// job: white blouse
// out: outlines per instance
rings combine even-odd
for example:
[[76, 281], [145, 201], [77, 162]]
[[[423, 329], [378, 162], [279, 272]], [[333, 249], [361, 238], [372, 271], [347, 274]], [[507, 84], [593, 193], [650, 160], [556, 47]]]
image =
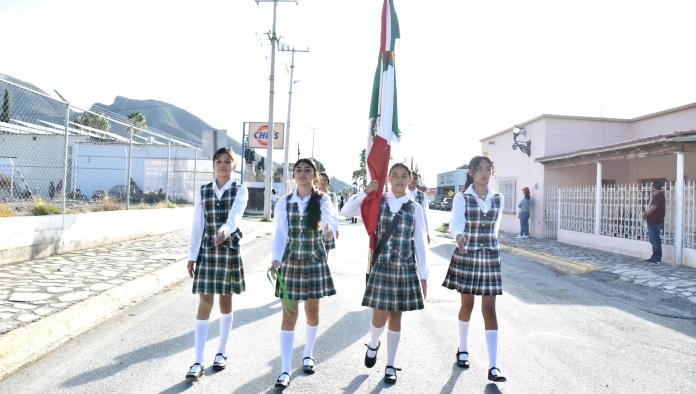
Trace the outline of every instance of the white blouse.
[[[274, 212], [275, 230], [273, 238], [272, 251], [272, 260], [279, 261], [282, 265], [282, 260], [288, 237], [287, 202], [287, 195], [282, 195], [276, 204]], [[331, 203], [330, 199], [327, 194], [322, 194], [320, 205], [321, 212], [320, 225], [322, 229], [327, 225], [332, 232], [337, 231], [337, 217]], [[301, 215], [303, 215], [307, 207], [311, 194], [301, 198], [297, 195], [297, 190], [291, 194], [290, 203], [298, 203], [298, 208]]]
[[[415, 228], [414, 235], [414, 242], [418, 266], [419, 275], [422, 280], [427, 280], [429, 273], [427, 262], [427, 245], [425, 221], [422, 208], [419, 203], [414, 203]], [[350, 197], [350, 198], [344, 205], [340, 213], [343, 217], [354, 217], [361, 216], [360, 208], [362, 203], [367, 196], [366, 192], [360, 192]], [[387, 198], [387, 203], [392, 217], [400, 210], [402, 205], [412, 199], [408, 193], [398, 199], [391, 191], [383, 195]]]
[[[198, 256], [202, 240], [205, 223], [205, 211], [203, 202], [201, 198], [200, 188], [197, 188], [194, 194], [194, 208], [192, 229], [190, 239], [189, 260], [196, 261]], [[226, 222], [217, 230], [218, 234], [224, 231], [227, 236], [235, 232], [241, 223], [243, 214], [246, 208], [248, 199], [248, 191], [245, 185], [237, 185], [237, 190], [235, 199], [230, 210]], [[231, 188], [233, 181], [229, 180], [219, 189], [217, 183], [213, 181], [213, 188], [217, 201], [221, 199], [225, 191]]]
[[[465, 236], [464, 232], [466, 220], [466, 202], [461, 192], [459, 192], [454, 196], [449, 227], [452, 235], [456, 240], [456, 236], [460, 234]], [[468, 194], [473, 196], [482, 212], [486, 213], [491, 209], [494, 195], [498, 195], [500, 199], [500, 208], [494, 229], [494, 233], [497, 238], [501, 222], [504, 203], [504, 196], [488, 187], [488, 192], [484, 199], [481, 199], [475, 192], [472, 185], [470, 185], [463, 194]]]
[[[426, 230], [426, 234], [429, 234], [428, 216], [429, 210], [429, 201], [427, 195], [423, 193], [424, 197], [424, 201], [420, 204], [423, 210], [423, 215], [425, 223]], [[408, 190], [410, 196], [413, 201], [416, 201], [416, 196], [418, 192], [418, 188], [412, 190]]]

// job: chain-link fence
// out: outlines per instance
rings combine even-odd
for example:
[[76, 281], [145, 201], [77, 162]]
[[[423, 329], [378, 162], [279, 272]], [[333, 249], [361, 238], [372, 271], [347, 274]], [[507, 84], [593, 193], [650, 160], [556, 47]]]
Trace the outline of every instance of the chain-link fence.
[[193, 192], [203, 183], [208, 182], [213, 178], [212, 160], [202, 157], [200, 147], [146, 126], [142, 113], [132, 113], [127, 117], [99, 109], [83, 110], [35, 89], [0, 78], [0, 202], [5, 209], [20, 215], [43, 209], [66, 213], [135, 208], [170, 201], [177, 203], [189, 203], [193, 201]]

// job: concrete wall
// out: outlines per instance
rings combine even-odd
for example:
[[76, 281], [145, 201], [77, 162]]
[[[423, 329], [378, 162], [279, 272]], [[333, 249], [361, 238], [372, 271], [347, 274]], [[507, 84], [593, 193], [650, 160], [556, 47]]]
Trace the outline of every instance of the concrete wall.
[[175, 231], [190, 227], [193, 211], [192, 207], [183, 208], [117, 211], [86, 213], [68, 215], [26, 216], [0, 218], [0, 264], [29, 260], [123, 241]]

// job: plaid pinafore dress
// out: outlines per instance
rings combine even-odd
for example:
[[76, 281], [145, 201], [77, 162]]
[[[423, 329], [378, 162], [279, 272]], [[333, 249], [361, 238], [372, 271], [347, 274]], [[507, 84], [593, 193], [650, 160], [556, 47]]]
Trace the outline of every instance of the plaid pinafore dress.
[[443, 283], [444, 287], [455, 290], [463, 294], [492, 296], [491, 295], [502, 295], [501, 264], [498, 241], [495, 235], [495, 224], [501, 207], [500, 194], [494, 195], [491, 208], [487, 213], [482, 212], [474, 196], [467, 194], [463, 194], [466, 205], [465, 209], [466, 219], [464, 234], [468, 237], [466, 254], [461, 254], [457, 248], [454, 250], [446, 277]]
[[[403, 204], [408, 204], [398, 226], [378, 256], [376, 262], [371, 268], [362, 302], [362, 305], [376, 309], [388, 311], [407, 311], [423, 309], [424, 305], [419, 276], [417, 270], [414, 238], [415, 226], [415, 215], [414, 202], [410, 200]], [[377, 228], [378, 240], [385, 233], [394, 215], [390, 212], [386, 197], [382, 197], [380, 205], [380, 217]]]
[[[335, 249], [336, 245], [336, 241], [334, 235], [332, 234], [331, 238], [328, 240], [324, 240], [324, 243], [325, 249], [328, 253], [331, 249]], [[337, 199], [336, 194], [331, 192], [328, 193], [328, 197], [329, 196], [332, 203], [332, 207], [336, 209]]]
[[216, 248], [214, 241], [217, 231], [226, 221], [231, 207], [235, 199], [237, 190], [236, 183], [233, 183], [231, 188], [225, 191], [221, 198], [217, 200], [212, 182], [201, 187], [201, 199], [204, 207], [205, 227], [194, 273], [193, 288], [191, 292], [201, 294], [218, 294], [225, 295], [235, 293], [239, 294], [245, 290], [244, 272], [241, 257], [239, 253], [239, 241], [242, 236], [241, 231], [237, 230], [221, 245]]
[[[290, 202], [291, 194], [286, 197], [288, 228], [288, 239], [285, 249], [280, 270], [280, 274], [286, 286], [289, 298], [293, 300], [302, 300], [320, 298], [336, 294], [328, 263], [323, 241], [323, 231], [319, 228], [311, 230], [306, 228], [304, 215], [300, 215], [298, 204]], [[277, 285], [276, 290], [276, 296], [281, 296]]]

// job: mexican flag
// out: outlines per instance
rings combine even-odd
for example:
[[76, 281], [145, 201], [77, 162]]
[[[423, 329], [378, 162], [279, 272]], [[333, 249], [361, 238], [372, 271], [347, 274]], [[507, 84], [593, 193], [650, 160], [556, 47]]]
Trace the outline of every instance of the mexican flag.
[[367, 145], [367, 163], [370, 179], [379, 181], [379, 191], [369, 193], [361, 206], [361, 211], [365, 227], [370, 237], [370, 250], [376, 246], [376, 235], [381, 195], [387, 175], [392, 143], [398, 142], [399, 136], [397, 110], [397, 98], [394, 59], [394, 48], [396, 39], [400, 37], [399, 24], [392, 0], [384, 0], [382, 8], [380, 51], [373, 84], [370, 112], [370, 124]]

